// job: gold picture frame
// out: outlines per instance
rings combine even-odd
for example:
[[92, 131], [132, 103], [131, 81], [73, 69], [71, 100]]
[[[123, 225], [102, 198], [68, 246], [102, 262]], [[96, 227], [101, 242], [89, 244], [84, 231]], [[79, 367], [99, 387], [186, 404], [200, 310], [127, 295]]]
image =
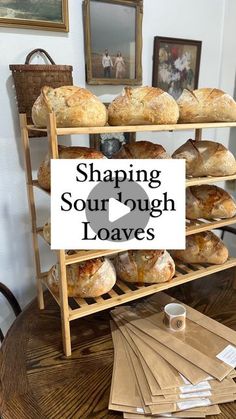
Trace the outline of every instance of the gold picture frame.
[[[143, 7], [143, 0], [83, 0], [83, 7], [84, 28], [85, 50], [86, 80], [89, 85], [142, 85], [142, 29]], [[111, 63], [109, 72], [105, 73], [105, 67], [102, 67], [104, 58], [107, 50], [109, 50], [109, 40], [112, 44], [112, 30], [115, 31], [121, 24], [120, 34], [126, 34], [125, 27], [122, 31], [122, 24], [125, 25], [121, 12], [123, 10], [124, 13], [130, 12], [131, 18], [125, 22], [133, 22], [133, 26], [130, 31], [135, 42], [127, 38], [127, 45], [123, 42], [126, 53], [124, 56], [120, 49], [115, 49], [115, 43], [110, 47], [111, 53]], [[99, 28], [99, 20], [96, 25], [92, 25], [93, 18], [100, 19], [97, 13], [91, 14], [92, 9], [97, 5], [101, 16], [103, 6], [103, 15], [105, 16], [104, 12], [113, 6], [119, 6], [118, 13], [113, 12], [113, 17], [116, 16], [116, 20], [103, 18], [105, 23], [110, 22], [113, 26], [110, 35], [108, 24], [105, 33], [103, 23]], [[99, 43], [99, 34], [107, 39], [102, 50], [101, 46], [96, 46], [97, 50], [92, 51], [92, 42]], [[114, 31], [113, 36], [115, 40], [119, 39], [118, 35], [115, 39]], [[118, 16], [120, 12], [120, 21], [118, 22]], [[92, 34], [96, 30], [99, 32]], [[123, 73], [124, 77], [120, 77]], [[118, 65], [120, 70], [118, 71]]]
[[[35, 14], [34, 18], [24, 18], [24, 13], [29, 15], [29, 10], [33, 11], [32, 10], [31, 0], [28, 0], [28, 6], [27, 4], [27, 0], [23, 2], [21, 0], [17, 3], [15, 3], [19, 6], [15, 9], [13, 8], [14, 4], [9, 0], [9, 2], [4, 2], [4, 6], [0, 6], [0, 26], [9, 27], [16, 27], [21, 28], [54, 31], [69, 32], [69, 21], [68, 4], [68, 0], [61, 0], [61, 13], [60, 11], [62, 17], [61, 21], [56, 21], [48, 19], [46, 20], [40, 19], [40, 10], [42, 13], [43, 2], [41, 9], [39, 9], [39, 3], [34, 2], [35, 8], [37, 5], [37, 9], [35, 9]], [[11, 17], [15, 14], [23, 17]], [[4, 16], [4, 9], [6, 9], [6, 16]], [[48, 6], [47, 0], [44, 0], [46, 5]], [[36, 19], [38, 13], [39, 19]], [[7, 7], [11, 5], [11, 8]]]

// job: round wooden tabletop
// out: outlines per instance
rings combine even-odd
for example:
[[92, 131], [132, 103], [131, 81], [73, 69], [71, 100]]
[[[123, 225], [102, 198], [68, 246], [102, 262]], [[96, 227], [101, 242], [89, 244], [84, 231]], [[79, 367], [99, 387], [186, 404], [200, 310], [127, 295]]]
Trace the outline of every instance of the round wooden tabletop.
[[[60, 318], [59, 308], [50, 295], [46, 292], [46, 310], [38, 311], [36, 300], [32, 302], [16, 320], [5, 339], [0, 354], [1, 379], [0, 384], [0, 414], [3, 419], [44, 419], [119, 418], [123, 415], [107, 410], [110, 389], [113, 360], [113, 348], [110, 331], [108, 311], [93, 315], [71, 322], [72, 342], [73, 352], [71, 358], [66, 358], [62, 353]], [[236, 292], [232, 286], [234, 270], [228, 270], [170, 290], [169, 293], [236, 331]], [[211, 416], [210, 419], [232, 419], [236, 417], [236, 403], [221, 405], [222, 414], [218, 416]]]

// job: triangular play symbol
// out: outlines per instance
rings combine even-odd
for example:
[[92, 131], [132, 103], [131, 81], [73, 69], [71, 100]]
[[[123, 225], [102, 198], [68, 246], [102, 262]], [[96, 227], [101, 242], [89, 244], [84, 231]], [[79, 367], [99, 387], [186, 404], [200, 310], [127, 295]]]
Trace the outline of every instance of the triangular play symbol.
[[113, 198], [110, 198], [109, 201], [109, 222], [113, 222], [117, 220], [130, 212], [130, 208], [126, 205]]

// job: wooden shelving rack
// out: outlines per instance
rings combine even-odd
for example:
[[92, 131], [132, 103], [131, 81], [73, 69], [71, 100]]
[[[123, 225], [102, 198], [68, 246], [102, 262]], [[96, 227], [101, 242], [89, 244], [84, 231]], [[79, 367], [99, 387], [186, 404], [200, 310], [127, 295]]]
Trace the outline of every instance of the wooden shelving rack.
[[[70, 321], [127, 302], [203, 277], [210, 274], [236, 266], [236, 258], [230, 258], [222, 265], [185, 264], [176, 262], [176, 274], [172, 281], [165, 283], [139, 286], [118, 280], [110, 292], [98, 298], [68, 298], [67, 290], [66, 265], [102, 256], [111, 256], [120, 251], [115, 250], [81, 251], [69, 254], [60, 249], [57, 253], [60, 270], [59, 295], [54, 294], [50, 291], [60, 307], [61, 312], [63, 345], [65, 356], [71, 356]], [[150, 132], [195, 130], [195, 140], [201, 140], [203, 128], [215, 128], [236, 127], [236, 123], [204, 123], [192, 124], [128, 126], [112, 126], [85, 128], [57, 128], [55, 116], [52, 112], [48, 117], [48, 129], [40, 129], [27, 124], [26, 114], [20, 114], [21, 133], [24, 147], [27, 189], [32, 225], [32, 232], [37, 282], [38, 302], [40, 309], [44, 309], [43, 284], [47, 286], [46, 279], [48, 273], [42, 271], [40, 259], [39, 244], [39, 237], [43, 238], [42, 227], [37, 225], [34, 189], [40, 187], [36, 179], [32, 178], [32, 171], [30, 147], [30, 142], [35, 140], [29, 138], [29, 131], [38, 131], [47, 133], [49, 149], [52, 158], [58, 159], [58, 136], [66, 135], [123, 132]], [[195, 220], [194, 222], [186, 221], [186, 235], [192, 234], [236, 223], [236, 217], [225, 220]], [[186, 186], [213, 183], [236, 179], [236, 175], [218, 177], [190, 178], [186, 179]]]

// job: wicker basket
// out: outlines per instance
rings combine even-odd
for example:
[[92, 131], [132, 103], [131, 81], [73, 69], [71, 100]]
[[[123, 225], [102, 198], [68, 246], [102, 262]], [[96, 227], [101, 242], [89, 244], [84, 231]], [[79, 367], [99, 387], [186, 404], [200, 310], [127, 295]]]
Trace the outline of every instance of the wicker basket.
[[[35, 49], [27, 55], [24, 65], [11, 65], [9, 66], [12, 71], [16, 91], [16, 95], [19, 113], [26, 113], [28, 124], [32, 124], [31, 114], [32, 106], [39, 95], [43, 86], [50, 86], [54, 88], [67, 85], [72, 85], [73, 83], [72, 73], [73, 67], [68, 65], [57, 65], [46, 51], [42, 49]], [[40, 65], [30, 64], [30, 60], [35, 53], [41, 53], [45, 55], [51, 63], [50, 65]], [[32, 131], [30, 136], [36, 136]]]

